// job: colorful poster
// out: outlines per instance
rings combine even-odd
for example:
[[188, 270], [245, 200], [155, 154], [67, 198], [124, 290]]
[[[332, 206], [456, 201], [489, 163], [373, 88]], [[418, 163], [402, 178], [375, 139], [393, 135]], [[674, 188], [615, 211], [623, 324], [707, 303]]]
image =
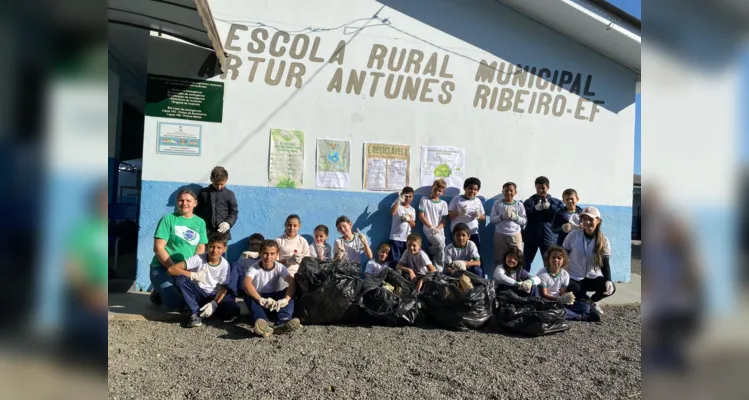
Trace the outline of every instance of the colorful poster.
[[387, 144], [371, 143], [365, 143], [364, 156], [364, 187], [366, 190], [379, 191], [399, 191], [404, 187], [409, 185], [410, 151], [410, 145]]
[[269, 186], [273, 187], [288, 188], [298, 188], [303, 186], [304, 160], [304, 141], [305, 137], [304, 132], [296, 130], [275, 129], [271, 129], [270, 138], [269, 173]]
[[420, 166], [421, 186], [431, 186], [436, 179], [440, 178], [445, 180], [450, 187], [462, 188], [464, 179], [465, 163], [465, 150], [461, 148], [438, 146], [421, 146], [421, 162]]
[[157, 127], [157, 154], [164, 154], [198, 156], [201, 154], [201, 140], [202, 126], [195, 124], [185, 124], [166, 122], [158, 122]]
[[350, 188], [350, 141], [346, 141], [326, 139], [318, 139], [317, 144], [316, 183], [316, 187], [321, 188]]
[[222, 122], [224, 86], [224, 82], [218, 82], [160, 75], [148, 74], [145, 115], [159, 117], [209, 122]]

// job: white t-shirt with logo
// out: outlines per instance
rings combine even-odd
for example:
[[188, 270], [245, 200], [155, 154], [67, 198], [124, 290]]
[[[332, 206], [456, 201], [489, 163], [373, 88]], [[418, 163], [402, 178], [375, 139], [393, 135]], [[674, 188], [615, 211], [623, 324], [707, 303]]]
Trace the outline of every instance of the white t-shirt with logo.
[[[459, 211], [459, 216], [452, 220], [451, 225], [451, 233], [457, 224], [462, 223], [466, 224], [469, 227], [471, 235], [478, 233], [479, 227], [479, 222], [476, 217], [481, 214], [485, 214], [482, 201], [477, 196], [472, 199], [467, 199], [462, 195], [453, 197], [448, 207], [449, 211]], [[469, 214], [467, 215], [460, 216], [462, 209]]]
[[454, 261], [473, 261], [480, 260], [480, 256], [477, 247], [473, 241], [469, 240], [468, 241], [465, 247], [459, 247], [452, 243], [448, 245], [445, 249], [445, 262], [447, 266]]
[[354, 235], [353, 239], [349, 241], [342, 238], [336, 239], [334, 245], [333, 256], [335, 257], [340, 248], [344, 249], [344, 259], [351, 261], [360, 262], [361, 258], [361, 255], [364, 251], [364, 246], [363, 244], [357, 235]]
[[383, 263], [379, 263], [375, 260], [370, 260], [366, 265], [365, 270], [365, 274], [377, 275], [383, 270], [389, 267], [387, 263], [388, 262]]
[[[418, 212], [423, 212], [426, 220], [430, 223], [432, 227], [437, 227], [448, 213], [448, 204], [443, 200], [434, 201], [428, 196], [423, 196], [420, 200], [418, 208]], [[424, 224], [423, 231], [428, 238], [432, 235], [430, 229]]]
[[[569, 258], [569, 263], [568, 267], [570, 278], [578, 281], [587, 278], [594, 279], [603, 275], [601, 270], [601, 266], [596, 265], [595, 258], [595, 251], [596, 239], [586, 237], [583, 230], [574, 230], [568, 234], [563, 243], [562, 247], [568, 252]], [[610, 257], [612, 253], [611, 247], [608, 239], [604, 237], [603, 254], [604, 257]]]
[[540, 280], [539, 287], [542, 288], [546, 288], [548, 294], [554, 296], [559, 296], [559, 293], [562, 288], [566, 288], [569, 284], [570, 277], [566, 270], [562, 269], [555, 275], [551, 275], [545, 267], [535, 276]]
[[411, 228], [409, 222], [405, 222], [400, 219], [407, 214], [412, 222], [416, 220], [416, 211], [412, 206], [408, 205], [408, 206], [399, 205], [395, 215], [392, 216], [390, 235], [390, 240], [401, 241], [406, 241], [407, 237], [411, 232]]
[[413, 254], [407, 250], [402, 256], [399, 263], [411, 269], [415, 272], [420, 274], [425, 275], [429, 272], [427, 266], [432, 264], [431, 261], [427, 255], [423, 250], [419, 250], [418, 254]]
[[222, 257], [218, 265], [210, 265], [207, 259], [207, 254], [198, 254], [187, 259], [185, 269], [191, 272], [201, 272], [205, 270], [207, 271], [206, 278], [206, 282], [196, 282], [199, 288], [200, 288], [209, 295], [214, 295], [218, 292], [220, 285], [228, 285], [230, 273], [229, 272], [229, 262]]
[[286, 267], [278, 262], [274, 262], [274, 267], [269, 270], [262, 269], [262, 262], [259, 261], [248, 269], [246, 276], [250, 277], [252, 280], [255, 288], [259, 294], [268, 294], [278, 291], [280, 286], [280, 280], [283, 280], [290, 275]]

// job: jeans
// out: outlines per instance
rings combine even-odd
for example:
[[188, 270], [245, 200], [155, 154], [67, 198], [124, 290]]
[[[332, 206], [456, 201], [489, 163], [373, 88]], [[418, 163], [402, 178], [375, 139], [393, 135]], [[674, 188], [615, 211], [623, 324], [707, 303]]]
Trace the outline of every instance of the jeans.
[[159, 294], [163, 305], [170, 311], [181, 311], [185, 305], [182, 293], [176, 285], [175, 277], [168, 274], [166, 269], [160, 266], [150, 268], [150, 278], [152, 286]]
[[528, 241], [524, 243], [524, 264], [523, 268], [528, 272], [530, 272], [533, 260], [534, 260], [537, 252], [539, 250], [541, 251], [541, 255], [542, 259], [548, 249], [549, 245], [545, 243], [540, 244]]

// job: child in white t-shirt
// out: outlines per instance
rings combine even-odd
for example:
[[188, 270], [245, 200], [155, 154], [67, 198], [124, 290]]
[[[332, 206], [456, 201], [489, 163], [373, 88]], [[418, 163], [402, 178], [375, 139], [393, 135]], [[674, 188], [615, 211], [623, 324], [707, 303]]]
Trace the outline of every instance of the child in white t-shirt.
[[461, 223], [467, 225], [470, 230], [470, 239], [480, 251], [481, 243], [479, 233], [480, 223], [483, 223], [486, 219], [483, 203], [477, 196], [481, 186], [480, 180], [474, 177], [470, 177], [464, 181], [464, 194], [454, 197], [450, 202], [448, 208], [449, 211], [448, 216], [451, 221], [451, 231], [454, 231], [456, 226]]
[[[249, 268], [244, 281], [244, 289], [248, 296], [244, 300], [250, 312], [250, 322], [256, 334], [265, 338], [269, 337], [274, 333], [281, 333], [300, 329], [302, 326], [297, 318], [293, 318], [295, 285], [293, 278], [285, 266], [277, 261], [279, 247], [277, 241], [266, 240], [260, 250], [261, 260]], [[287, 287], [286, 290], [278, 290], [281, 280], [285, 281]], [[270, 321], [275, 317], [275, 325], [271, 328]]]
[[259, 233], [253, 233], [249, 238], [249, 245], [248, 250], [243, 252], [237, 260], [230, 265], [230, 278], [229, 289], [235, 296], [243, 298], [246, 296], [243, 289], [244, 278], [250, 266], [251, 266], [260, 260], [260, 249], [265, 239], [263, 235]]
[[522, 251], [515, 247], [511, 247], [505, 254], [503, 263], [495, 267], [494, 274], [495, 286], [497, 291], [512, 291], [519, 296], [524, 297], [538, 297], [538, 287], [540, 280], [538, 277], [530, 275], [523, 267], [524, 257]]
[[460, 223], [455, 226], [453, 233], [453, 243], [447, 246], [445, 253], [445, 258], [446, 262], [445, 273], [451, 273], [460, 270], [466, 270], [483, 278], [483, 272], [481, 265], [480, 257], [477, 246], [469, 239], [470, 235], [470, 230], [466, 224]]
[[345, 260], [361, 262], [361, 254], [365, 254], [368, 259], [373, 259], [373, 254], [365, 235], [358, 231], [355, 235], [352, 230], [352, 224], [349, 218], [345, 216], [340, 216], [336, 221], [336, 227], [338, 231], [342, 236], [334, 242], [333, 255], [335, 260]]
[[547, 300], [557, 301], [564, 305], [566, 313], [566, 319], [570, 320], [574, 320], [595, 322], [600, 320], [600, 316], [592, 311], [590, 305], [586, 302], [576, 298], [572, 291], [568, 291], [568, 287], [570, 282], [570, 277], [566, 269], [569, 259], [565, 250], [557, 245], [551, 245], [544, 256], [544, 261], [545, 269], [541, 270], [537, 275], [540, 282], [538, 286], [540, 295]]
[[301, 221], [299, 215], [293, 214], [287, 217], [285, 223], [285, 230], [284, 235], [276, 239], [279, 247], [278, 261], [286, 267], [290, 275], [293, 277], [297, 271], [302, 259], [310, 256], [310, 247], [305, 238], [298, 234], [301, 227]]
[[406, 239], [411, 232], [411, 229], [415, 227], [416, 215], [415, 209], [410, 205], [413, 200], [414, 194], [414, 189], [408, 186], [403, 188], [398, 197], [391, 207], [391, 228], [389, 237], [391, 250], [390, 257], [391, 265], [395, 265], [400, 259], [406, 248]]
[[433, 183], [431, 191], [431, 196], [423, 196], [420, 200], [418, 208], [419, 218], [423, 225], [423, 231], [429, 244], [428, 252], [432, 257], [432, 261], [436, 268], [441, 269], [445, 266], [444, 260], [445, 240], [444, 228], [447, 220], [448, 210], [448, 206], [446, 202], [440, 198], [447, 187], [447, 183], [442, 179], [437, 179]]
[[225, 233], [214, 232], [209, 236], [206, 248], [206, 253], [193, 256], [182, 262], [178, 262], [167, 269], [168, 274], [177, 276], [176, 282], [190, 311], [190, 318], [187, 324], [188, 327], [197, 327], [202, 325], [202, 318], [208, 318], [214, 315], [223, 319], [230, 319], [239, 315], [239, 309], [232, 294], [228, 292], [227, 287], [230, 277], [229, 264], [222, 256], [226, 249], [228, 240]]
[[376, 259], [369, 260], [365, 268], [365, 277], [371, 277], [379, 275], [382, 270], [389, 268], [389, 264], [388, 260], [390, 252], [390, 245], [387, 243], [382, 243], [378, 248], [377, 255]]
[[418, 281], [416, 288], [418, 293], [423, 282], [419, 279], [428, 273], [437, 271], [429, 258], [421, 248], [421, 235], [412, 232], [407, 238], [407, 250], [403, 255], [395, 268], [407, 275], [412, 282]]
[[329, 231], [327, 225], [318, 225], [314, 230], [314, 244], [310, 248], [310, 256], [321, 262], [326, 262], [331, 260], [332, 247], [327, 242]]
[[490, 223], [495, 224], [494, 243], [494, 259], [495, 265], [502, 264], [504, 256], [510, 248], [514, 247], [520, 249], [523, 247], [521, 230], [525, 227], [527, 221], [525, 208], [523, 203], [514, 199], [517, 192], [516, 184], [512, 182], [508, 182], [503, 185], [503, 199], [494, 203], [490, 216]]

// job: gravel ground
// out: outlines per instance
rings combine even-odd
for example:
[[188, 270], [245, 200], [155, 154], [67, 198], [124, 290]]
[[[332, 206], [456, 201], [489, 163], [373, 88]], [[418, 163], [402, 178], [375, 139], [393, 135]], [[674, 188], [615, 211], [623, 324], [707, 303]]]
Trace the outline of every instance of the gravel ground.
[[262, 399], [456, 399], [602, 399], [641, 398], [640, 310], [639, 306], [606, 306], [602, 323], [573, 322], [570, 331], [538, 338], [513, 337], [486, 331], [453, 332], [439, 329], [329, 326], [307, 326], [301, 331], [264, 339], [253, 337], [244, 323], [236, 325], [218, 324], [191, 329], [181, 328], [177, 323], [109, 321], [109, 398], [114, 399], [195, 399], [239, 398]]

